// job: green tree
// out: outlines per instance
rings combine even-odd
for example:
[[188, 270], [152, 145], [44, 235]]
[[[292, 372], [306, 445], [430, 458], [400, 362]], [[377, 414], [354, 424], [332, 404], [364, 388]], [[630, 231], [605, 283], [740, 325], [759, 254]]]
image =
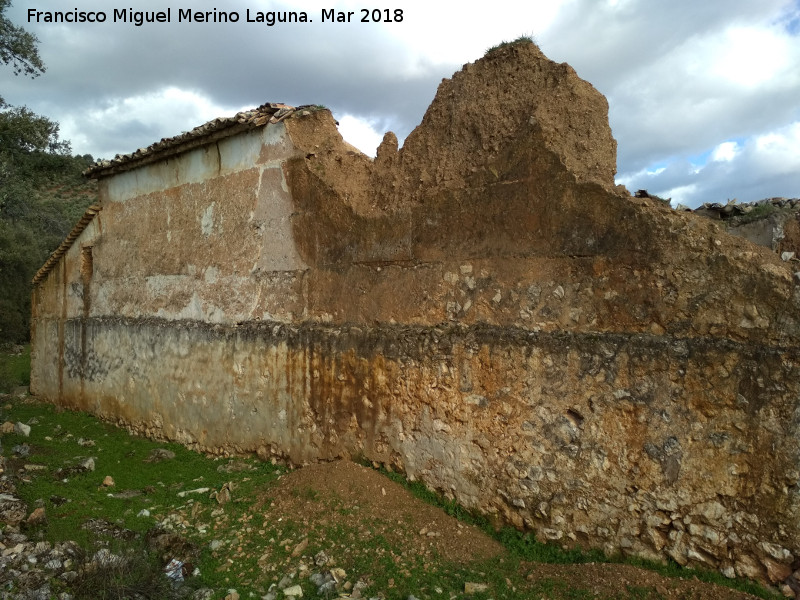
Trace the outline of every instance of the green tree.
[[92, 156], [70, 156], [68, 143], [58, 137], [58, 124], [25, 108], [4, 106], [0, 113], [0, 343], [26, 341], [29, 332], [31, 281], [36, 272], [65, 237], [88, 205], [97, 198], [93, 184], [84, 180], [80, 173], [92, 163]]
[[43, 116], [37, 115], [25, 107], [13, 107], [7, 104], [0, 98], [0, 131], [0, 150], [5, 153], [19, 154], [40, 151], [63, 155], [68, 155], [70, 151], [70, 144], [65, 141], [59, 140], [59, 124]]
[[45, 67], [39, 55], [37, 46], [38, 40], [36, 36], [15, 25], [8, 20], [5, 15], [6, 10], [11, 4], [11, 0], [0, 0], [0, 62], [5, 65], [10, 65], [13, 69], [16, 76], [21, 74], [32, 77], [36, 77], [45, 71]]
[[31, 274], [36, 272], [41, 254], [36, 237], [29, 227], [16, 225], [0, 220], [0, 343], [22, 342], [28, 339], [31, 285], [30, 284]]
[[[58, 123], [33, 112], [26, 107], [12, 107], [0, 98], [0, 343], [25, 341], [29, 336], [31, 281], [37, 270], [64, 238], [85, 209], [97, 197], [93, 186], [82, 179], [81, 173], [92, 161], [92, 156], [70, 157], [70, 143], [60, 139]], [[37, 49], [38, 38], [13, 24], [4, 16], [11, 0], [0, 0], [0, 63], [11, 66], [16, 75], [38, 76], [45, 70]]]

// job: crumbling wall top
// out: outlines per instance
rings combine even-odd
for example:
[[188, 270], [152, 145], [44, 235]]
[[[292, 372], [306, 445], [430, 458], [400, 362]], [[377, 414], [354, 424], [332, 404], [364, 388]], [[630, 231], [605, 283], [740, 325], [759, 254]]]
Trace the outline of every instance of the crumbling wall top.
[[[408, 137], [395, 160], [404, 172], [403, 191], [434, 186], [463, 187], [487, 171], [501, 169], [509, 148], [532, 143], [554, 153], [579, 182], [594, 182], [609, 190], [615, 188], [616, 146], [608, 121], [608, 104], [604, 96], [565, 63], [558, 64], [548, 59], [534, 43], [523, 41], [490, 51], [483, 59], [466, 65], [450, 79], [443, 80], [420, 125]], [[395, 162], [381, 156], [384, 163]]]

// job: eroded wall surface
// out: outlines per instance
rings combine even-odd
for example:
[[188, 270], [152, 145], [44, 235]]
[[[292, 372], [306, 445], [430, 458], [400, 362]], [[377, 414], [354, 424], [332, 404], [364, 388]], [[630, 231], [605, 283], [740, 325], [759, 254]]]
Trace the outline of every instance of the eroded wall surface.
[[[670, 210], [649, 199], [632, 199], [614, 186], [615, 149], [602, 96], [567, 66], [551, 63], [531, 44], [494, 52], [443, 82], [431, 108], [401, 149], [388, 133], [374, 162], [344, 145], [327, 110], [297, 116], [101, 181], [103, 211], [35, 291], [33, 391], [66, 405], [87, 409], [145, 432], [207, 450], [273, 453], [300, 463], [349, 455], [384, 462], [477, 509], [536, 532], [543, 539], [717, 568], [727, 574], [785, 581], [800, 550], [798, 527], [800, 355], [798, 351], [798, 294], [790, 267], [767, 250], [728, 235], [716, 223]], [[91, 246], [92, 274], [81, 273], [80, 256]]]

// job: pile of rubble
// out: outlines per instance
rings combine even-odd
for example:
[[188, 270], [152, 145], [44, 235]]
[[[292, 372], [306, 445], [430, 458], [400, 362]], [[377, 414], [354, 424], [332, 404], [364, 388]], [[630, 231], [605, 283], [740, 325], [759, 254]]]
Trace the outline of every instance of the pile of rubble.
[[710, 218], [724, 220], [740, 217], [751, 214], [755, 210], [771, 206], [777, 209], [800, 210], [800, 198], [796, 198], [774, 197], [750, 203], [739, 203], [735, 200], [723, 204], [718, 202], [710, 203], [706, 203], [694, 210], [688, 208], [684, 208], [685, 211]]
[[[41, 466], [25, 461], [31, 455], [31, 448], [26, 442], [4, 449], [0, 437], [0, 600], [73, 600], [76, 586], [84, 586], [87, 579], [101, 572], [116, 573], [133, 570], [132, 561], [141, 557], [112, 551], [104, 546], [88, 552], [73, 540], [54, 543], [44, 540], [42, 528], [48, 523], [44, 499], [38, 500], [32, 510], [17, 492], [17, 481], [29, 480]], [[128, 530], [116, 531], [119, 527], [102, 520], [93, 520], [84, 527], [95, 533], [111, 533], [112, 537], [127, 539], [138, 534]], [[28, 437], [36, 423], [8, 422], [0, 424], [0, 433]], [[84, 472], [94, 471], [94, 461], [90, 458], [77, 465], [66, 467], [57, 473], [61, 476], [70, 476]], [[206, 589], [194, 591], [186, 589], [181, 596], [195, 600], [207, 600], [214, 592]], [[53, 495], [48, 501], [56, 505], [69, 500]], [[158, 535], [152, 535], [147, 538], [151, 547], [158, 539]], [[170, 586], [170, 573], [166, 572], [165, 584]]]
[[[32, 539], [24, 532], [46, 521], [45, 509], [41, 506], [37, 507], [29, 514], [27, 504], [17, 496], [14, 478], [7, 470], [5, 457], [0, 452], [0, 532], [0, 600], [49, 599], [52, 595], [51, 579], [61, 580], [68, 584], [78, 577], [77, 567], [86, 557], [75, 542], [65, 542], [56, 544]], [[12, 451], [20, 456], [26, 454], [25, 445], [13, 447]], [[73, 597], [65, 591], [56, 596], [61, 600], [68, 600]], [[10, 427], [20, 432], [22, 424], [18, 423]], [[8, 424], [4, 424], [3, 433], [8, 432]]]

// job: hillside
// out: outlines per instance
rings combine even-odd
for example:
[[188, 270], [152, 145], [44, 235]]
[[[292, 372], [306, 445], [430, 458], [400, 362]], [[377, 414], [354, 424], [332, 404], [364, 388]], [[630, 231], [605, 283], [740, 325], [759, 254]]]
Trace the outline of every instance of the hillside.
[[41, 265], [58, 246], [86, 208], [97, 198], [96, 185], [82, 177], [81, 172], [93, 162], [91, 155], [71, 156], [69, 143], [59, 140], [57, 124], [22, 107], [7, 107], [0, 97], [0, 345], [26, 342], [29, 337], [31, 279]]

